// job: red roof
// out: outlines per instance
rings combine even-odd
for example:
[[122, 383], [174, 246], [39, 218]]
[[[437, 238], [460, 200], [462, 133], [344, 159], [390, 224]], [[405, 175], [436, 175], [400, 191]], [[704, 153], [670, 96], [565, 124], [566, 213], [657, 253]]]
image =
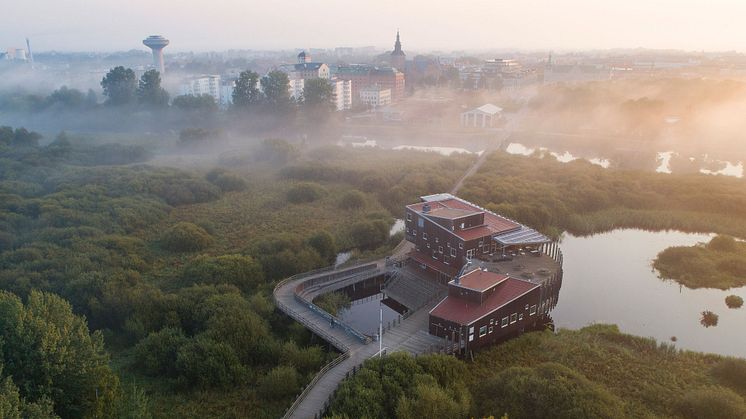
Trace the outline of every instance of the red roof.
[[[484, 213], [484, 225], [464, 230], [456, 230], [451, 232], [466, 241], [467, 241], [519, 228], [520, 224], [490, 212], [483, 210], [472, 204], [462, 200], [454, 198], [449, 198], [438, 201], [423, 202], [409, 205], [407, 207], [418, 213], [422, 214], [426, 216], [431, 214], [436, 217], [445, 218], [461, 218], [456, 214], [462, 211], [463, 216], [478, 213]], [[429, 204], [431, 208], [430, 213], [423, 213], [422, 208], [425, 204]]]
[[459, 278], [459, 283], [455, 284], [455, 282], [451, 281], [455, 285], [474, 290], [480, 291], [484, 291], [497, 284], [501, 283], [506, 280], [508, 276], [492, 272], [482, 270], [478, 268], [463, 275]]
[[[506, 231], [519, 227], [519, 224], [490, 212], [484, 211], [485, 216], [484, 219], [486, 225], [495, 233]], [[438, 202], [450, 208], [469, 210], [483, 211], [474, 205], [467, 202], [456, 199], [449, 199]]]
[[468, 325], [489, 314], [526, 293], [540, 287], [540, 285], [518, 279], [509, 277], [496, 287], [495, 291], [488, 296], [487, 300], [480, 304], [459, 297], [449, 296], [439, 303], [434, 309], [430, 311], [430, 315], [462, 325]]

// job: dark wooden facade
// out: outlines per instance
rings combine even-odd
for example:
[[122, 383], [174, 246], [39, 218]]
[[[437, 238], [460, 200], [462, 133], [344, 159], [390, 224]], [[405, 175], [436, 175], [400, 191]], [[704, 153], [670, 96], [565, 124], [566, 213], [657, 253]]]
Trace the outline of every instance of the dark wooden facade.
[[435, 316], [431, 314], [429, 321], [429, 333], [449, 340], [453, 342], [461, 342], [462, 350], [475, 350], [507, 339], [535, 326], [542, 315], [539, 309], [540, 299], [540, 288], [534, 288], [526, 293], [486, 314], [474, 320], [461, 324]]

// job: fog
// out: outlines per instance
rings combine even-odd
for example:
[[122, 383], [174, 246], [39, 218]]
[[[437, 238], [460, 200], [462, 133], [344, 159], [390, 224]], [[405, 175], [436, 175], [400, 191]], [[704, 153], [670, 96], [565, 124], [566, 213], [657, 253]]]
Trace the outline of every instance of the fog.
[[746, 4], [740, 1], [720, 0], [705, 2], [694, 0], [637, 0], [602, 2], [588, 0], [501, 2], [478, 0], [464, 4], [442, 1], [355, 1], [328, 0], [323, 2], [282, 0], [273, 2], [229, 0], [214, 1], [206, 5], [203, 1], [186, 0], [175, 3], [138, 0], [127, 2], [111, 2], [27, 0], [7, 3], [3, 8], [4, 23], [0, 31], [0, 45], [20, 47], [25, 36], [30, 36], [37, 51], [103, 51], [141, 49], [140, 41], [149, 34], [160, 33], [172, 40], [169, 51], [199, 51], [229, 49], [272, 49], [371, 45], [390, 48], [393, 33], [400, 27], [404, 36], [405, 49], [448, 49], [473, 50], [489, 48], [576, 49], [625, 47], [674, 48], [693, 50], [746, 50], [741, 21], [746, 12]]

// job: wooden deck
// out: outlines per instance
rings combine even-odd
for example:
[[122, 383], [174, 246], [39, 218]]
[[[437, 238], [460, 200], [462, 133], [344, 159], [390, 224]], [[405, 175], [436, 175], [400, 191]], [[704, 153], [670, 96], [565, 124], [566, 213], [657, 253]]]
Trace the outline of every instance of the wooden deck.
[[[318, 282], [306, 295], [310, 297], [331, 291], [352, 282], [374, 277], [386, 273], [385, 260], [375, 261], [375, 268], [367, 269], [362, 272], [354, 272], [355, 267], [333, 270], [318, 271], [289, 278], [278, 284], [273, 294], [276, 305], [279, 309], [340, 350], [343, 354], [319, 372], [287, 412], [284, 418], [313, 418], [321, 416], [338, 384], [355, 368], [359, 367], [364, 361], [379, 352], [379, 342], [365, 343], [338, 325], [333, 327], [330, 322], [296, 296], [296, 291], [301, 283]], [[406, 351], [415, 355], [438, 350], [444, 347], [444, 340], [428, 334], [428, 312], [438, 302], [435, 299], [383, 333], [383, 345], [389, 352]], [[350, 270], [354, 271], [348, 275], [344, 273]], [[334, 276], [333, 280], [324, 280]]]

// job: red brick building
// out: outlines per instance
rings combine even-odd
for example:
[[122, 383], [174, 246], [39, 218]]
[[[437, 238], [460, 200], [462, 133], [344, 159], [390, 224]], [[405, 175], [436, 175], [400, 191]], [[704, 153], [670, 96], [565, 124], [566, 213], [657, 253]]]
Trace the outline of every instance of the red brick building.
[[539, 310], [541, 285], [476, 268], [449, 282], [447, 297], [430, 311], [429, 326], [429, 334], [445, 338], [452, 342], [460, 342], [465, 351], [478, 349], [486, 345], [492, 344], [523, 332], [527, 328], [533, 326], [541, 314]]

